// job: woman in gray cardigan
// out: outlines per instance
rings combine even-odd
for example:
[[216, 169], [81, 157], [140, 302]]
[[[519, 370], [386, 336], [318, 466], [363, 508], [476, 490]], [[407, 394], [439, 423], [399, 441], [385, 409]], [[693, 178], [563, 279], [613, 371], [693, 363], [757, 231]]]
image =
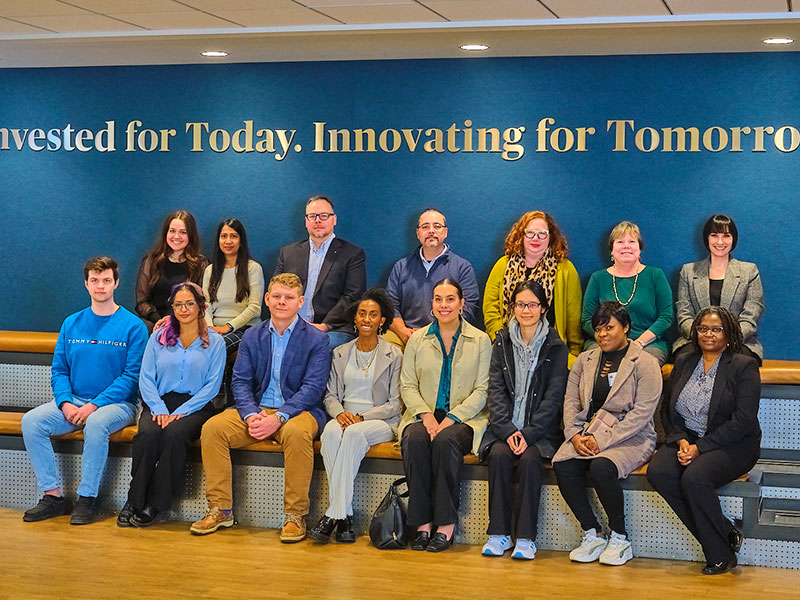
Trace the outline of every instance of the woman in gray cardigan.
[[367, 291], [350, 309], [358, 338], [334, 349], [331, 371], [324, 400], [325, 407], [332, 420], [328, 422], [321, 435], [321, 452], [328, 478], [329, 490], [329, 506], [325, 514], [308, 534], [315, 540], [326, 543], [336, 528], [336, 541], [350, 543], [356, 541], [352, 525], [352, 503], [354, 480], [363, 457], [372, 445], [395, 439], [401, 411], [399, 387], [402, 353], [398, 348], [378, 336], [387, 329], [393, 314], [392, 301], [384, 290], [374, 288]]
[[763, 347], [757, 336], [757, 324], [764, 310], [763, 290], [758, 267], [753, 263], [738, 261], [730, 256], [738, 242], [738, 231], [735, 223], [729, 216], [717, 214], [710, 217], [703, 227], [703, 242], [710, 254], [702, 260], [684, 265], [680, 272], [676, 310], [680, 336], [673, 345], [674, 354], [693, 351], [690, 343], [692, 323], [699, 312], [709, 306], [719, 306], [731, 312], [738, 321], [743, 337], [742, 352], [756, 359], [760, 365], [763, 359]]
[[[592, 315], [592, 324], [598, 346], [580, 354], [569, 375], [564, 405], [564, 442], [552, 460], [560, 491], [585, 532], [582, 543], [570, 553], [570, 559], [577, 562], [592, 562], [599, 559], [602, 564], [622, 565], [633, 557], [625, 526], [623, 491], [619, 481], [648, 461], [656, 446], [653, 418], [662, 390], [662, 376], [657, 360], [627, 338], [631, 321], [627, 310], [618, 302], [602, 302]], [[606, 539], [588, 500], [584, 479], [587, 470], [600, 502], [606, 513], [611, 531], [610, 539]]]

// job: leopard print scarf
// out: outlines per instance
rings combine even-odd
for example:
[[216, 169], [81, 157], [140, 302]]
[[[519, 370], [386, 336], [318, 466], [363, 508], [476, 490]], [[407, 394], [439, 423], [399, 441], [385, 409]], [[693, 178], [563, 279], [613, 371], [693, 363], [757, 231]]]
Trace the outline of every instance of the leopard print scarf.
[[509, 256], [504, 276], [503, 285], [502, 315], [504, 324], [507, 324], [513, 312], [510, 308], [512, 292], [520, 282], [530, 279], [537, 281], [545, 289], [548, 305], [552, 306], [554, 283], [559, 262], [550, 247], [538, 261], [528, 276], [526, 274], [528, 270], [526, 266], [524, 256], [519, 254]]

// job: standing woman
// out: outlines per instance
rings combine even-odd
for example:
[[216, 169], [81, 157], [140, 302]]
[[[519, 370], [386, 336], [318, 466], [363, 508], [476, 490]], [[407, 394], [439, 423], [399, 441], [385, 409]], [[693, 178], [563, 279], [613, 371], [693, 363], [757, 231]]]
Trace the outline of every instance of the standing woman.
[[352, 527], [352, 502], [354, 481], [361, 461], [372, 445], [394, 440], [401, 411], [399, 386], [402, 352], [395, 346], [378, 336], [387, 330], [394, 313], [392, 300], [383, 289], [372, 288], [350, 307], [349, 315], [354, 322], [358, 338], [333, 349], [333, 361], [324, 402], [326, 410], [332, 418], [325, 427], [321, 436], [321, 452], [328, 478], [329, 507], [317, 525], [309, 533], [310, 537], [325, 544], [335, 528], [337, 542], [355, 542], [355, 534]]
[[566, 240], [550, 215], [540, 211], [533, 211], [524, 214], [513, 226], [505, 241], [505, 255], [495, 263], [486, 285], [483, 307], [486, 332], [492, 337], [509, 322], [514, 313], [511, 297], [518, 283], [532, 279], [536, 281], [544, 288], [547, 298], [548, 310], [546, 315], [549, 323], [566, 343], [570, 353], [570, 366], [583, 347], [583, 335], [581, 329], [581, 287], [577, 271], [568, 258], [568, 249]]
[[[570, 559], [577, 562], [592, 562], [599, 559], [601, 564], [622, 565], [634, 557], [625, 527], [624, 498], [620, 480], [648, 461], [655, 448], [656, 440], [653, 418], [662, 390], [662, 375], [657, 361], [637, 344], [627, 338], [632, 324], [627, 310], [617, 302], [602, 302], [591, 317], [597, 346], [582, 353], [576, 361], [569, 375], [564, 404], [564, 435], [566, 439], [552, 460], [559, 488], [567, 504], [580, 523], [584, 536], [580, 545], [570, 553]], [[587, 469], [611, 529], [610, 540], [602, 535], [602, 529], [590, 505], [584, 480]]]
[[742, 533], [723, 515], [716, 489], [750, 471], [759, 459], [761, 436], [758, 415], [761, 388], [759, 369], [755, 359], [743, 353], [742, 334], [735, 316], [723, 307], [706, 307], [695, 317], [691, 330], [692, 352], [682, 353], [677, 359], [666, 389], [662, 408], [666, 442], [649, 463], [647, 475], [652, 487], [662, 496], [701, 545], [706, 559], [703, 574], [723, 574], [737, 566], [737, 553], [743, 541]]
[[161, 318], [171, 314], [171, 308], [168, 302], [173, 286], [185, 280], [200, 284], [207, 261], [200, 252], [198, 231], [195, 219], [189, 211], [177, 210], [166, 216], [162, 225], [156, 245], [143, 259], [138, 273], [136, 285], [136, 312], [144, 321], [150, 331]]
[[464, 301], [462, 288], [458, 282], [444, 278], [434, 286], [432, 304], [433, 323], [412, 333], [406, 346], [401, 369], [401, 396], [406, 408], [399, 427], [403, 462], [409, 488], [408, 525], [416, 530], [411, 549], [441, 552], [451, 545], [457, 520], [463, 456], [471, 451], [476, 454], [489, 418], [485, 408], [491, 350], [490, 338], [461, 317]]
[[[608, 248], [611, 254], [612, 266], [593, 273], [586, 288], [581, 319], [584, 331], [590, 336], [594, 335], [593, 315], [600, 303], [606, 301], [615, 301], [625, 307], [631, 319], [629, 337], [645, 351], [655, 357], [661, 366], [666, 362], [670, 351], [664, 336], [673, 323], [673, 296], [667, 278], [661, 269], [640, 263], [641, 252], [644, 247], [644, 241], [637, 225], [628, 221], [623, 221], [613, 228], [608, 240]], [[592, 348], [596, 343], [587, 340], [586, 349]]]
[[236, 351], [242, 336], [247, 329], [261, 322], [261, 304], [264, 293], [264, 277], [261, 265], [250, 258], [246, 232], [244, 226], [238, 219], [229, 218], [222, 221], [217, 228], [216, 238], [218, 242], [214, 249], [211, 263], [206, 267], [203, 277], [203, 293], [208, 299], [209, 305], [204, 317], [208, 328], [222, 335], [229, 355]]
[[[489, 462], [489, 538], [481, 553], [487, 556], [500, 556], [512, 547], [511, 536], [513, 519], [516, 541], [512, 558], [529, 560], [534, 558], [540, 495], [544, 468], [542, 459], [551, 459], [563, 439], [560, 422], [567, 377], [568, 350], [556, 331], [550, 327], [546, 316], [548, 305], [545, 291], [541, 285], [531, 280], [517, 284], [511, 298], [514, 313], [507, 327], [497, 333], [492, 350], [487, 401], [490, 425], [483, 438], [479, 455]], [[516, 465], [519, 476], [519, 484], [512, 511], [512, 473]]]
[[703, 229], [703, 241], [710, 254], [708, 258], [692, 263], [686, 264], [681, 267], [676, 306], [678, 328], [681, 335], [675, 342], [673, 348], [677, 358], [679, 350], [692, 353], [694, 349], [689, 342], [695, 333], [692, 329], [692, 323], [701, 309], [710, 306], [720, 306], [730, 311], [738, 322], [743, 338], [742, 352], [751, 356], [761, 364], [763, 357], [763, 347], [757, 336], [757, 324], [764, 310], [763, 290], [758, 267], [753, 263], [739, 261], [729, 256], [738, 243], [738, 231], [735, 223], [729, 216], [717, 214], [707, 220]]
[[225, 364], [225, 345], [221, 335], [207, 329], [204, 318], [205, 299], [199, 286], [191, 282], [184, 282], [175, 286], [169, 299], [174, 313], [166, 325], [151, 334], [143, 356], [139, 387], [144, 406], [138, 423], [138, 432], [133, 441], [132, 479], [127, 502], [118, 515], [117, 525], [143, 527], [151, 524], [159, 512], [168, 510], [182, 478], [187, 448], [199, 438], [202, 425], [215, 413], [211, 401], [219, 390]]

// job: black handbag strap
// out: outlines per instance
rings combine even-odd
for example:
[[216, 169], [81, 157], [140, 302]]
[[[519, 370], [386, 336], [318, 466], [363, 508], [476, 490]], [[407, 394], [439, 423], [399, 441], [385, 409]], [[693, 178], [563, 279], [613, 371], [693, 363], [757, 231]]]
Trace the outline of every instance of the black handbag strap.
[[405, 498], [409, 496], [409, 492], [407, 488], [404, 493], [400, 493], [397, 489], [400, 485], [407, 484], [407, 480], [404, 476], [394, 481], [391, 485], [392, 488], [399, 498]]

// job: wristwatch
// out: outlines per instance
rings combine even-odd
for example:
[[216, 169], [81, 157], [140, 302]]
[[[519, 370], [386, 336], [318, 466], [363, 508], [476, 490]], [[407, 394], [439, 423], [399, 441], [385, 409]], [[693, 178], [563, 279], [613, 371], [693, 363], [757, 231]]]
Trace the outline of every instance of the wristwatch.
[[287, 421], [287, 420], [286, 416], [281, 413], [275, 413], [275, 415], [279, 421], [281, 425], [284, 425]]

